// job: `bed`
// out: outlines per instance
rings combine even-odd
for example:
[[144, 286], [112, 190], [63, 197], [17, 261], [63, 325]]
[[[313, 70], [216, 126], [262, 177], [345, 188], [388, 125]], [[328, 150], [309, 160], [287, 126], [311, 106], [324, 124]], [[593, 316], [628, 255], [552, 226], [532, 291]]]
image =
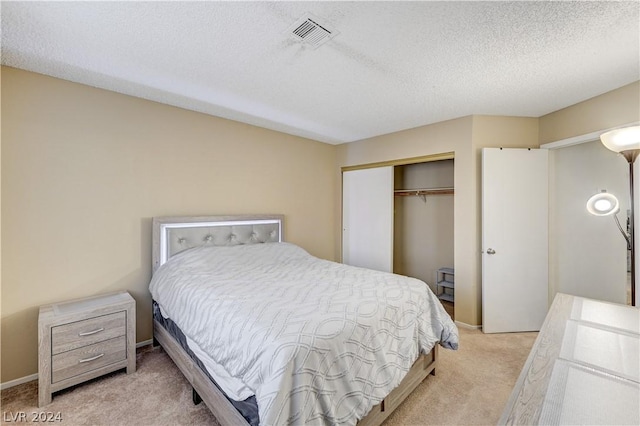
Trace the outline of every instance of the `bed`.
[[457, 329], [436, 298], [423, 282], [410, 278], [348, 266], [315, 258], [299, 247], [283, 240], [283, 215], [178, 217], [153, 218], [153, 278], [149, 286], [154, 304], [154, 342], [162, 346], [193, 387], [195, 403], [202, 399], [222, 425], [293, 424], [345, 424], [378, 425], [430, 374], [435, 374], [438, 358], [438, 344], [456, 350], [458, 343]]

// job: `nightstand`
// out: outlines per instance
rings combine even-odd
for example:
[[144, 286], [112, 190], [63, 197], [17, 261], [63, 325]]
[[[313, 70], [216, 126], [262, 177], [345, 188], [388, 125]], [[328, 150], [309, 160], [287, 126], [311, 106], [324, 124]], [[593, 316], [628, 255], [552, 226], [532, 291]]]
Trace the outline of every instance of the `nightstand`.
[[136, 327], [135, 300], [126, 292], [118, 292], [53, 304], [40, 307], [38, 323], [39, 351], [39, 408], [52, 402], [52, 393], [113, 371], [126, 368], [127, 375], [136, 371]]

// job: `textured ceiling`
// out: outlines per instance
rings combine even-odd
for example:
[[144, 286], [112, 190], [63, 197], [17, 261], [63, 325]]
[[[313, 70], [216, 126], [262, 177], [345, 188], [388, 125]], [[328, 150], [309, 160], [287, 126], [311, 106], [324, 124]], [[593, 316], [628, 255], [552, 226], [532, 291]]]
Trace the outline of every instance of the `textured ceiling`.
[[[180, 2], [1, 2], [2, 64], [330, 143], [348, 142], [472, 114], [488, 114], [538, 117], [640, 79], [640, 1], [627, 2]], [[314, 50], [289, 36], [292, 25], [308, 11], [340, 34]]]

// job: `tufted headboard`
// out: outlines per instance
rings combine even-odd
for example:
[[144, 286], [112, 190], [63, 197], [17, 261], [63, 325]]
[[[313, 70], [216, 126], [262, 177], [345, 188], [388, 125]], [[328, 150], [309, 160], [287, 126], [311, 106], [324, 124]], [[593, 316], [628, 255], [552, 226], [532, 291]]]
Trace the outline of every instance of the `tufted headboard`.
[[231, 245], [252, 244], [283, 241], [283, 215], [235, 215], [231, 216], [170, 217], [163, 217], [153, 218], [152, 255], [152, 268], [153, 273], [172, 256], [187, 249], [205, 245], [226, 246]]

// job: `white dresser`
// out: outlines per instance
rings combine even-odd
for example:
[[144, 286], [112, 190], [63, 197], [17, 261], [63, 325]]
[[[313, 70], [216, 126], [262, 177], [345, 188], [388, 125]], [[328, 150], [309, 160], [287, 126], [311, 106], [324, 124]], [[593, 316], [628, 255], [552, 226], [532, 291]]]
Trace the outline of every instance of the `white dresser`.
[[640, 424], [640, 310], [634, 307], [599, 301], [558, 293], [555, 298], [498, 424], [555, 425], [578, 424], [602, 425]]
[[135, 300], [126, 292], [118, 292], [58, 303], [40, 307], [39, 316], [39, 407], [51, 403], [52, 393], [113, 371], [125, 368], [128, 374], [136, 371], [136, 360], [135, 347], [136, 343]]

